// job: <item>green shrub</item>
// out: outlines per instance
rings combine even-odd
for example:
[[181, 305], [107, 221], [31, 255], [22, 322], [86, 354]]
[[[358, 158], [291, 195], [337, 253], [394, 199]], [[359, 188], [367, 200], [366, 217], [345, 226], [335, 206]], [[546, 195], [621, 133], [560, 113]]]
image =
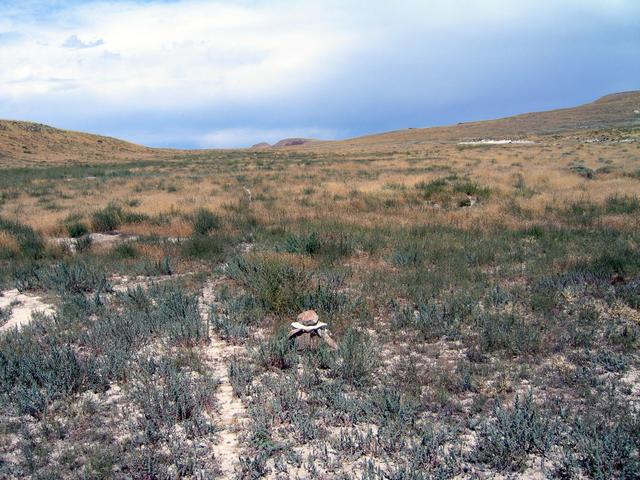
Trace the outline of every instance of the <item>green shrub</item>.
[[215, 391], [218, 381], [210, 377], [195, 378], [187, 371], [178, 367], [175, 362], [162, 358], [160, 362], [151, 361], [143, 366], [147, 374], [132, 392], [132, 398], [141, 410], [143, 414], [139, 421], [146, 438], [153, 442], [171, 436], [174, 432], [173, 428], [179, 423], [186, 424], [186, 431], [196, 436], [217, 431], [215, 427], [203, 414], [215, 406]]
[[168, 334], [169, 338], [176, 344], [189, 346], [202, 342], [208, 338], [207, 326], [201, 316], [198, 307], [198, 302], [196, 296], [188, 295], [178, 288], [170, 288], [163, 291], [161, 295], [157, 300], [157, 310], [156, 314], [159, 324], [163, 325], [164, 329]]
[[435, 194], [439, 193], [444, 192], [448, 184], [449, 177], [445, 178], [441, 178], [434, 180], [430, 182], [420, 182], [416, 184], [416, 188], [423, 194], [425, 198], [429, 199]]
[[338, 352], [341, 361], [338, 368], [338, 372], [343, 379], [349, 383], [357, 385], [365, 383], [373, 371], [375, 364], [376, 353], [367, 334], [350, 327], [346, 332], [339, 345]]
[[523, 469], [529, 454], [536, 454], [544, 457], [556, 442], [557, 428], [550, 420], [548, 416], [540, 412], [533, 402], [532, 392], [530, 392], [522, 399], [517, 395], [512, 409], [504, 408], [500, 402], [496, 401], [494, 409], [494, 419], [486, 422], [481, 425], [475, 452], [473, 456], [478, 461], [489, 464], [496, 469], [518, 471]]
[[44, 287], [64, 293], [89, 293], [94, 292], [109, 291], [111, 287], [104, 273], [99, 268], [95, 266], [80, 260], [74, 260], [69, 262], [63, 261], [58, 263], [47, 269], [43, 270], [39, 276], [42, 282]]
[[640, 478], [640, 461], [638, 457], [638, 449], [640, 429], [640, 421], [637, 413], [633, 414], [625, 414], [621, 418], [612, 420], [608, 418], [604, 420], [587, 417], [577, 419], [575, 426], [571, 431], [570, 440], [571, 455], [582, 470], [589, 478], [602, 479], [629, 479]]
[[219, 313], [216, 308], [212, 307], [209, 315], [212, 328], [217, 332], [222, 339], [232, 342], [237, 342], [240, 340], [248, 337], [248, 331], [247, 326], [236, 318]]
[[111, 254], [115, 257], [119, 259], [126, 259], [135, 258], [138, 256], [138, 252], [136, 248], [129, 242], [120, 243], [111, 250]]
[[296, 253], [309, 255], [313, 255], [319, 252], [320, 248], [320, 242], [316, 232], [309, 233], [311, 234], [291, 235], [284, 239], [282, 250], [289, 253]]
[[286, 252], [321, 257], [330, 264], [342, 258], [352, 255], [356, 248], [356, 243], [350, 234], [342, 232], [324, 232], [322, 233], [312, 232], [307, 234], [290, 235], [286, 237], [282, 245], [279, 249]]
[[41, 336], [35, 328], [25, 331], [13, 331], [4, 336], [0, 343], [0, 392], [10, 395], [11, 401], [15, 403], [20, 412], [40, 419], [44, 415], [52, 401], [80, 391], [90, 382], [92, 371], [90, 363], [82, 361], [70, 346], [57, 336]]
[[504, 350], [514, 355], [523, 354], [534, 354], [540, 351], [542, 344], [542, 337], [541, 330], [539, 325], [530, 323], [512, 313], [504, 314], [484, 314], [480, 316], [479, 321], [481, 329], [479, 341], [481, 349], [486, 352], [491, 352]]
[[617, 195], [609, 196], [605, 201], [605, 209], [607, 213], [618, 214], [633, 214], [640, 210], [640, 198], [636, 195]]
[[295, 342], [291, 341], [288, 337], [288, 331], [285, 329], [280, 329], [265, 341], [261, 342], [258, 346], [256, 353], [258, 363], [265, 368], [269, 368], [288, 369], [297, 364], [298, 358], [295, 346]]
[[577, 164], [573, 164], [570, 168], [571, 171], [587, 179], [593, 179], [595, 175], [595, 174], [594, 170], [583, 165]]
[[119, 227], [123, 220], [122, 218], [123, 214], [122, 209], [114, 204], [111, 204], [105, 208], [94, 213], [92, 217], [92, 229], [97, 232], [106, 232], [115, 230]]
[[209, 210], [205, 208], [201, 208], [196, 211], [193, 220], [193, 230], [194, 234], [202, 235], [206, 235], [212, 231], [219, 229], [220, 225], [220, 218], [215, 214]]
[[84, 223], [77, 221], [66, 224], [66, 227], [68, 234], [71, 238], [78, 238], [83, 236], [88, 233], [88, 229]]
[[116, 230], [122, 223], [139, 223], [149, 218], [146, 215], [125, 210], [121, 207], [111, 202], [108, 206], [101, 210], [94, 212], [92, 219], [92, 229], [96, 232], [106, 232]]
[[225, 239], [217, 235], [206, 235], [196, 234], [191, 237], [182, 243], [182, 254], [188, 257], [214, 259], [221, 259], [223, 253], [224, 253], [227, 242]]
[[233, 357], [229, 363], [228, 372], [229, 379], [235, 395], [239, 397], [243, 397], [251, 394], [252, 388], [252, 383], [254, 376], [254, 371], [250, 364], [235, 357]]
[[[22, 256], [33, 259], [41, 259], [44, 255], [44, 244], [40, 236], [29, 226], [8, 220], [0, 217], [0, 231], [4, 231], [16, 239], [20, 249], [19, 254]], [[0, 252], [1, 255], [12, 257], [12, 252]]]
[[267, 257], [253, 256], [251, 257], [237, 257], [229, 261], [227, 272], [231, 277], [238, 281], [253, 294], [261, 306], [271, 313], [286, 314], [298, 313], [304, 305], [305, 296], [310, 290], [310, 280], [307, 273], [281, 260]]

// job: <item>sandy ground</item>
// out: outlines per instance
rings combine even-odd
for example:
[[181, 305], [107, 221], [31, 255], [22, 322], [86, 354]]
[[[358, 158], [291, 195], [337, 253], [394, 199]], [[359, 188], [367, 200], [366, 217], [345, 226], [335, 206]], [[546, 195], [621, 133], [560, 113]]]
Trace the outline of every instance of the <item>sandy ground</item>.
[[500, 140], [488, 139], [480, 139], [482, 140], [470, 141], [462, 141], [457, 143], [460, 145], [492, 145], [513, 144], [517, 144], [528, 145], [535, 144], [535, 141], [525, 140], [499, 139]]
[[[117, 232], [112, 232], [108, 233], [91, 233], [89, 236], [93, 245], [107, 245], [129, 240], [133, 241], [138, 239], [138, 237], [134, 235], [130, 235]], [[56, 238], [52, 238], [48, 241], [56, 245], [63, 245], [69, 248], [70, 251], [75, 251], [76, 243], [77, 239], [68, 237], [58, 237]]]
[[[8, 321], [4, 325], [0, 327], [0, 332], [7, 331], [15, 327], [20, 327], [30, 322], [32, 313], [37, 312], [41, 312], [47, 314], [52, 314], [54, 310], [53, 306], [42, 301], [39, 297], [21, 293], [17, 289], [13, 289], [2, 292], [0, 296], [0, 308], [12, 308], [12, 314]], [[16, 304], [11, 307], [12, 302]]]
[[[214, 334], [210, 332], [211, 339], [209, 344], [205, 347], [204, 352], [212, 373], [220, 382], [217, 392], [219, 409], [218, 424], [221, 428], [220, 436], [221, 440], [214, 448], [214, 454], [219, 463], [224, 478], [235, 478], [240, 471], [239, 459], [241, 454], [238, 432], [242, 430], [243, 424], [246, 417], [246, 411], [240, 399], [234, 396], [233, 391], [228, 375], [228, 368], [229, 358], [241, 351], [242, 347], [229, 345]], [[209, 306], [215, 302], [215, 289], [216, 285], [214, 281], [208, 280], [205, 285], [200, 300], [200, 311], [206, 319], [209, 314]]]

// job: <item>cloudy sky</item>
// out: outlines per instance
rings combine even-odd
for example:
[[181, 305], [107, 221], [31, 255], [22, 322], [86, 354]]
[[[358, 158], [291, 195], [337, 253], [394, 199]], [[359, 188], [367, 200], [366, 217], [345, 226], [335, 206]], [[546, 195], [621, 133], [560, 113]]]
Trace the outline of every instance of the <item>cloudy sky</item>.
[[136, 0], [79, 1], [0, 0], [0, 118], [31, 120], [66, 128], [111, 135], [154, 146], [198, 147], [241, 146], [293, 136], [333, 139], [408, 127], [439, 125], [585, 103], [607, 93], [640, 88], [640, 0], [266, 0], [172, 1]]

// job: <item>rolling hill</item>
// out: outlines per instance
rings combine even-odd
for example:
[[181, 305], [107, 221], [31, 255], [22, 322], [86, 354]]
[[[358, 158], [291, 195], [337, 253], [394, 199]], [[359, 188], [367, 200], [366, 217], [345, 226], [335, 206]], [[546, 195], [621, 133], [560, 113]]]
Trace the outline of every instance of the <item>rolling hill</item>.
[[[312, 141], [305, 139], [285, 139], [270, 147], [266, 144], [259, 144], [260, 148], [316, 150], [322, 151], [360, 149], [383, 150], [435, 142], [449, 143], [487, 139], [518, 139], [552, 135], [567, 135], [583, 132], [606, 129], [624, 129], [640, 127], [640, 90], [607, 95], [591, 103], [575, 107], [541, 112], [527, 113], [501, 119], [462, 123], [450, 126], [426, 128], [413, 128], [336, 141]], [[9, 161], [23, 163], [48, 161], [113, 161], [173, 155], [181, 151], [151, 148], [108, 137], [59, 129], [36, 123], [18, 121], [0, 120], [0, 163]], [[182, 153], [207, 152], [189, 150]]]
[[110, 161], [145, 157], [158, 151], [146, 147], [109, 137], [59, 129], [37, 123], [7, 120], [0, 120], [0, 163], [11, 161], [23, 162], [48, 160], [57, 161]]
[[552, 135], [566, 135], [587, 130], [640, 127], [640, 90], [607, 95], [593, 102], [575, 107], [541, 112], [527, 113], [499, 119], [464, 123], [451, 126], [424, 128], [415, 128], [364, 136], [336, 142], [324, 142], [312, 144], [308, 148], [320, 147], [325, 148], [339, 146], [344, 147], [366, 147], [375, 148], [396, 145], [403, 145], [427, 142], [455, 142], [493, 138], [497, 139]]

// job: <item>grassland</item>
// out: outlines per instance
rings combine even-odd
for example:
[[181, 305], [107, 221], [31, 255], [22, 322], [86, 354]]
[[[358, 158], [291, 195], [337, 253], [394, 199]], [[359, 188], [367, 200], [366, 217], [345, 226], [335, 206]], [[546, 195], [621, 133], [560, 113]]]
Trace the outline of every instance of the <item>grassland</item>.
[[[0, 478], [305, 478], [402, 479], [453, 478], [638, 478], [640, 474], [639, 359], [640, 323], [640, 129], [596, 124], [590, 129], [521, 135], [532, 144], [459, 145], [455, 139], [367, 140], [279, 149], [188, 152], [165, 151], [101, 161], [4, 161], [0, 176], [0, 286], [44, 299], [55, 307], [54, 315], [37, 315], [23, 328], [0, 333]], [[314, 308], [329, 325], [339, 350], [297, 351], [286, 338], [286, 327], [302, 309]], [[9, 306], [0, 312], [0, 326], [12, 316]]]

